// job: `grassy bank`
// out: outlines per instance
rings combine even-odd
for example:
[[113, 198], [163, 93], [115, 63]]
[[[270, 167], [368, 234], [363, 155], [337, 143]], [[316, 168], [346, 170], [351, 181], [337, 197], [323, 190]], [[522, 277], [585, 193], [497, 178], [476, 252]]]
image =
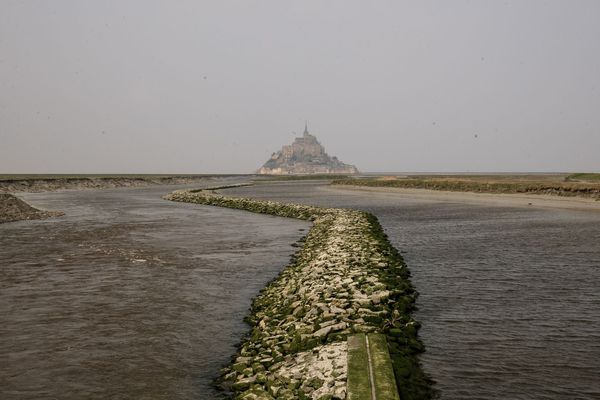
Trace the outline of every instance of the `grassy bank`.
[[430, 381], [421, 369], [417, 356], [424, 348], [417, 335], [419, 325], [412, 317], [416, 293], [409, 279], [410, 274], [398, 251], [391, 245], [376, 218], [371, 214], [353, 210], [328, 208], [228, 197], [210, 192], [175, 191], [164, 198], [171, 200], [224, 207], [278, 216], [313, 221], [312, 228], [303, 240], [304, 244], [281, 274], [265, 288], [253, 302], [250, 315], [247, 320], [251, 326], [251, 332], [241, 345], [233, 363], [223, 371], [222, 383], [237, 399], [344, 399], [346, 395], [346, 368], [347, 352], [346, 339], [349, 334], [365, 332], [378, 332], [386, 335], [401, 399], [431, 399], [435, 394]]
[[585, 182], [600, 183], [600, 173], [575, 173], [577, 174], [572, 174], [566, 177], [564, 181], [579, 182]]
[[600, 182], [585, 182], [575, 181], [577, 176], [593, 176], [597, 174], [578, 174], [569, 176], [442, 176], [425, 176], [347, 179], [336, 180], [332, 181], [332, 185], [344, 185], [376, 187], [403, 188], [466, 192], [512, 194], [518, 193], [584, 197], [600, 200]]

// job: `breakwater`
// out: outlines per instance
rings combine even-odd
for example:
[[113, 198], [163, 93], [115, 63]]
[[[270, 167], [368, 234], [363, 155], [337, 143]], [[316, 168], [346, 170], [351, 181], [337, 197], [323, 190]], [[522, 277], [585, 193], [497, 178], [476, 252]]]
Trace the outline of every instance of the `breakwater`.
[[266, 287], [253, 302], [247, 321], [251, 327], [250, 333], [240, 346], [238, 353], [230, 366], [222, 371], [221, 384], [235, 397], [241, 399], [345, 399], [347, 391], [347, 336], [356, 333], [378, 332], [386, 336], [401, 399], [425, 399], [434, 397], [430, 379], [422, 372], [417, 356], [425, 349], [417, 336], [419, 325], [411, 316], [417, 294], [410, 281], [410, 274], [398, 251], [390, 244], [377, 219], [369, 213], [349, 209], [327, 208], [230, 197], [205, 190], [196, 192], [176, 191], [164, 197], [169, 200], [224, 207], [278, 216], [312, 221], [312, 227], [303, 240], [302, 246], [279, 276]]

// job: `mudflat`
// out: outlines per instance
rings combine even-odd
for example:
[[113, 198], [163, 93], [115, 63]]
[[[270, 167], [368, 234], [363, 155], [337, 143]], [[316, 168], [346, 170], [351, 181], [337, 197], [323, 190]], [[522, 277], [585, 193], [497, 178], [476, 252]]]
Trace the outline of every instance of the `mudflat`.
[[416, 200], [487, 204], [501, 206], [530, 207], [553, 208], [576, 210], [596, 211], [600, 213], [600, 201], [591, 198], [573, 197], [565, 197], [553, 195], [514, 193], [485, 193], [463, 192], [391, 187], [379, 187], [340, 185], [335, 185], [327, 188], [329, 190], [344, 192], [345, 191], [351, 191], [374, 192]]
[[8, 194], [0, 193], [0, 223], [10, 222], [22, 220], [27, 220], [40, 219], [63, 215], [63, 213], [59, 211], [49, 211], [39, 210], [32, 207], [14, 195]]
[[40, 192], [64, 190], [101, 189], [112, 188], [143, 187], [161, 185], [175, 185], [196, 184], [207, 180], [209, 181], [217, 179], [235, 178], [237, 175], [137, 175], [133, 174], [115, 175], [102, 175], [98, 174], [84, 175], [50, 175], [46, 174], [28, 175], [24, 174], [10, 175], [4, 175], [0, 174], [0, 193], [31, 192]]
[[342, 186], [353, 186], [402, 189], [423, 189], [440, 191], [468, 193], [509, 194], [519, 195], [524, 194], [549, 195], [559, 197], [573, 197], [600, 200], [600, 174], [592, 173], [574, 174], [490, 174], [468, 175], [409, 175], [365, 176], [334, 180], [331, 184]]

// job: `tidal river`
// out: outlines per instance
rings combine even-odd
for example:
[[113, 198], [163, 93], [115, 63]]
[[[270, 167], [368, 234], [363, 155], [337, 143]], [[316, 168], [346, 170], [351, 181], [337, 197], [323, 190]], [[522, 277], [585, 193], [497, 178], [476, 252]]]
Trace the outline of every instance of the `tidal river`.
[[0, 225], [0, 399], [214, 399], [217, 394], [210, 384], [220, 368], [227, 363], [248, 328], [243, 322], [252, 298], [285, 266], [294, 250], [291, 245], [304, 234], [309, 225], [304, 222], [225, 209], [164, 201], [160, 197], [176, 188], [169, 186], [139, 189], [96, 190], [29, 194], [21, 196], [36, 207], [64, 211], [67, 216], [40, 221], [26, 221]]
[[529, 207], [520, 208], [416, 199], [398, 194], [352, 191], [311, 183], [280, 183], [227, 190], [229, 194], [292, 202], [363, 209], [374, 213], [387, 231], [391, 241], [403, 254], [412, 273], [413, 282], [420, 293], [416, 317], [423, 325], [420, 334], [427, 348], [422, 358], [424, 368], [435, 381], [443, 399], [600, 399], [600, 213]]
[[[247, 328], [242, 322], [252, 298], [288, 262], [292, 244], [308, 229], [308, 223], [239, 211], [160, 200], [172, 187], [29, 194], [23, 197], [35, 206], [67, 212], [65, 217], [0, 225], [0, 399], [213, 399], [217, 394], [210, 385], [220, 366], [227, 362]], [[468, 204], [414, 199], [396, 194], [347, 191], [316, 183], [281, 183], [226, 190], [230, 194], [322, 205], [365, 209], [377, 215], [396, 247], [403, 251], [419, 293], [417, 320], [422, 322], [421, 336], [428, 350], [421, 358], [425, 369], [435, 381], [444, 399], [600, 399], [600, 213]]]

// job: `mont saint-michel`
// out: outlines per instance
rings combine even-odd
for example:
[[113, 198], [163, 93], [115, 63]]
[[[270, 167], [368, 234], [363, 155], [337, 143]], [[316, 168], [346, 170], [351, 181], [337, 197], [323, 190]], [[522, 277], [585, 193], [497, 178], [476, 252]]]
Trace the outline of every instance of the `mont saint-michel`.
[[280, 151], [274, 153], [271, 157], [258, 171], [259, 174], [287, 175], [302, 174], [354, 174], [358, 173], [358, 169], [353, 165], [346, 164], [340, 161], [337, 157], [328, 155], [315, 136], [309, 133], [306, 125], [302, 137], [297, 137], [291, 145], [284, 145]]

